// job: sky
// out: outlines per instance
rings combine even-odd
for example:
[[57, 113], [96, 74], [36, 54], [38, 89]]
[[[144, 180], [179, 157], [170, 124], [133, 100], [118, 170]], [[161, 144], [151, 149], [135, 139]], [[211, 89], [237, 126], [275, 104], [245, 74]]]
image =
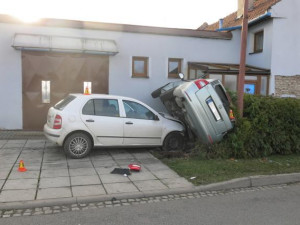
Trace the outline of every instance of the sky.
[[179, 28], [196, 29], [205, 22], [210, 23], [215, 22], [233, 12], [237, 10], [237, 0], [148, 0], [71, 0], [0, 0], [0, 14], [8, 14], [17, 17], [25, 22], [33, 22], [38, 20], [38, 18], [53, 18], [77, 20], [103, 22], [127, 24], [152, 26], [163, 27]]

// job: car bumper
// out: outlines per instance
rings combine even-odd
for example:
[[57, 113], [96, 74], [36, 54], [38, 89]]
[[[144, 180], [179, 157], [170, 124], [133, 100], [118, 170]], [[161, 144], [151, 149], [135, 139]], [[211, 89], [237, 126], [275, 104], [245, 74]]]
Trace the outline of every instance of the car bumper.
[[61, 134], [61, 130], [51, 129], [46, 123], [44, 126], [43, 132], [44, 130], [44, 134], [49, 141], [50, 139], [50, 141], [55, 143], [61, 146], [63, 142], [63, 138]]

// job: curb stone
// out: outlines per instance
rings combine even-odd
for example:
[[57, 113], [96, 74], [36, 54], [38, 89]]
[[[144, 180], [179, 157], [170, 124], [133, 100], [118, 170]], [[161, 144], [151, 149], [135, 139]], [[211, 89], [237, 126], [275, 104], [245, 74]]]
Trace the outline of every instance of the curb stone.
[[213, 191], [228, 190], [238, 188], [249, 188], [282, 184], [287, 184], [296, 183], [300, 182], [300, 173], [293, 173], [289, 174], [267, 175], [254, 176], [239, 178], [227, 181], [194, 187], [188, 188], [178, 188], [169, 190], [153, 191], [148, 191], [136, 193], [118, 194], [113, 194], [102, 196], [74, 197], [68, 198], [50, 199], [30, 201], [17, 202], [1, 203], [0, 210], [24, 209], [44, 207], [57, 206], [77, 204], [85, 204], [97, 202], [102, 202], [111, 201], [114, 199], [121, 201], [125, 199], [131, 199], [155, 197], [163, 196], [176, 195], [185, 195], [189, 193], [199, 192], [204, 191]]
[[281, 174], [265, 176], [266, 175], [254, 176], [250, 177], [251, 181], [251, 185], [255, 187], [258, 186], [272, 185], [276, 184], [289, 183], [293, 183], [300, 182], [300, 173], [293, 173], [289, 174]]
[[273, 189], [280, 189], [284, 188], [288, 186], [287, 184], [282, 184], [280, 185], [274, 185], [257, 187], [247, 188], [238, 188], [226, 190], [216, 191], [205, 191], [189, 193], [182, 194], [166, 195], [162, 196], [137, 198], [125, 199], [120, 200], [112, 199], [109, 201], [90, 203], [79, 203], [68, 205], [63, 205], [61, 206], [57, 205], [49, 207], [17, 209], [4, 210], [0, 210], [0, 218], [16, 217], [23, 216], [46, 215], [66, 212], [73, 211], [82, 211], [90, 209], [107, 208], [112, 208], [122, 206], [130, 206], [142, 204], [173, 201], [174, 200], [182, 200], [191, 199], [206, 198], [218, 196], [231, 195], [248, 192], [259, 191], [263, 191]]

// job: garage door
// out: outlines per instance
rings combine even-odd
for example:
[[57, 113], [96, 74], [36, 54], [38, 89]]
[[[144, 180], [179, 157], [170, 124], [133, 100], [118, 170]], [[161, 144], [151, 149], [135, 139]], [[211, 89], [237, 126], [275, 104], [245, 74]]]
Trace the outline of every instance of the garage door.
[[43, 126], [46, 121], [47, 112], [49, 108], [70, 93], [83, 93], [83, 82], [92, 82], [92, 93], [108, 93], [109, 56], [81, 54], [75, 54], [31, 51], [22, 51], [22, 55], [23, 97], [23, 130], [42, 130]]

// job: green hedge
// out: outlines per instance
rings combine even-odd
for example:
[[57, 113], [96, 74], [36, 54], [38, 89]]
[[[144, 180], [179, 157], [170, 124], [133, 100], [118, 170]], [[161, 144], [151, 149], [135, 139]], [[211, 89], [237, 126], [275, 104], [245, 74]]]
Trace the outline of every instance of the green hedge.
[[266, 97], [262, 96], [245, 95], [244, 102], [244, 118], [237, 118], [237, 122], [235, 128], [228, 134], [224, 137], [223, 141], [212, 146], [201, 146], [201, 150], [205, 149], [206, 157], [227, 157], [242, 158], [265, 157], [274, 154], [287, 154], [300, 153], [300, 99]]

